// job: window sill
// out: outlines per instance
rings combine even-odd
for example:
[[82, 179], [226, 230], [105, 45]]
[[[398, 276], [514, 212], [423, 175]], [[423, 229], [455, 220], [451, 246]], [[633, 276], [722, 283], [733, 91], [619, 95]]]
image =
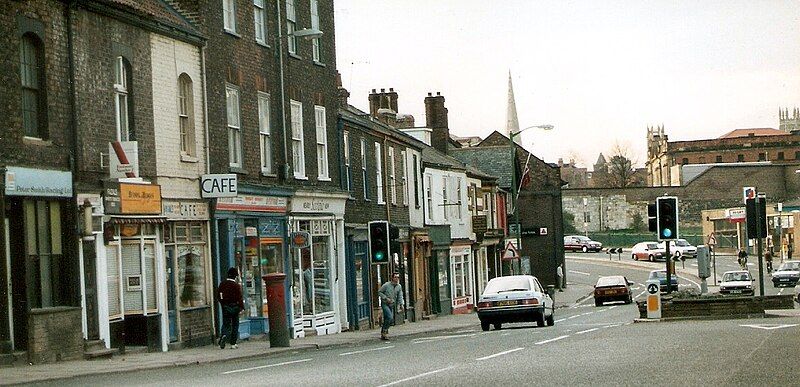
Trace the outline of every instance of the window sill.
[[181, 155], [181, 160], [182, 162], [191, 163], [198, 163], [199, 161], [200, 160], [196, 157], [184, 154]]
[[386, 202], [378, 202], [375, 204], [382, 205], [386, 205]]
[[320, 181], [325, 182], [329, 182], [333, 180], [329, 177], [318, 177], [317, 180]]
[[264, 171], [262, 169], [261, 174], [262, 176], [267, 177], [277, 178], [277, 174], [272, 172]]
[[302, 180], [307, 181], [308, 179], [308, 177], [306, 176], [298, 175], [294, 175], [294, 179], [297, 180]]
[[225, 33], [237, 38], [241, 39], [242, 37], [236, 31], [224, 28], [223, 30], [224, 32]]
[[312, 61], [314, 65], [321, 67], [327, 67], [326, 64], [325, 64], [321, 62], [316, 61]]
[[238, 174], [247, 175], [247, 171], [244, 169], [240, 167], [232, 166], [230, 166], [229, 169], [230, 172]]
[[52, 146], [53, 144], [51, 140], [45, 140], [40, 138], [34, 137], [30, 137], [27, 136], [23, 137], [23, 144], [27, 145], [44, 146]]
[[256, 44], [257, 44], [265, 48], [271, 48], [271, 46], [264, 41], [260, 41], [256, 40]]
[[289, 52], [288, 55], [291, 59], [292, 58], [299, 60], [303, 60], [301, 59], [303, 58], [295, 53], [293, 53]]

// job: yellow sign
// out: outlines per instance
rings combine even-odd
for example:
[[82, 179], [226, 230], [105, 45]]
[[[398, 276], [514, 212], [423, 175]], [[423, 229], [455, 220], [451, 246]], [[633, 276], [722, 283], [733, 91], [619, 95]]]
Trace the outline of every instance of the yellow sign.
[[121, 213], [126, 214], [160, 214], [162, 209], [160, 186], [147, 184], [130, 184], [120, 183], [119, 195], [120, 201]]

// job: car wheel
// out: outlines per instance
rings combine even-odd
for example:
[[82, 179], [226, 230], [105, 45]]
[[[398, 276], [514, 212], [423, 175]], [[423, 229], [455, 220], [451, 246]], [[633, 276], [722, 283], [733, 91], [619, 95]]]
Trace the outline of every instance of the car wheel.
[[502, 326], [502, 324], [500, 323], [494, 323], [493, 325], [496, 331], [497, 330], [501, 330]]
[[588, 250], [587, 246], [583, 246], [581, 249], [581, 250], [583, 253], [587, 253], [588, 251]]
[[603, 305], [601, 304], [603, 304], [601, 300], [597, 299], [595, 299], [595, 306], [598, 307]]
[[554, 316], [552, 313], [551, 315], [546, 317], [546, 325], [549, 326], [553, 326], [554, 324]]
[[655, 260], [653, 255], [649, 255], [649, 257], [648, 258], [650, 262], [654, 262]]
[[536, 321], [538, 327], [544, 327], [545, 325], [545, 319], [544, 312], [543, 312], [537, 316]]
[[482, 331], [489, 331], [490, 327], [490, 323], [489, 322], [485, 322], [481, 321], [481, 325]]

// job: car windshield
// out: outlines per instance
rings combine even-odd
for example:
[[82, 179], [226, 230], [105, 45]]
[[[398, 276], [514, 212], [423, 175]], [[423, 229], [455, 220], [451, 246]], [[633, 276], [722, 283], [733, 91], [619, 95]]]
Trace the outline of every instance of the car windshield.
[[648, 243], [647, 246], [648, 249], [658, 249], [658, 244], [654, 243]]
[[591, 241], [591, 239], [587, 237], [583, 236], [578, 236], [577, 238], [578, 240], [583, 242], [587, 242]]
[[657, 279], [666, 278], [666, 271], [652, 271], [650, 274], [649, 279]]
[[499, 277], [491, 280], [487, 285], [484, 294], [494, 294], [503, 292], [518, 291], [528, 291], [531, 289], [529, 279], [525, 277]]
[[687, 246], [691, 246], [687, 241], [683, 240], [677, 240], [675, 243], [676, 246], [686, 247]]
[[596, 287], [613, 286], [621, 285], [625, 285], [625, 281], [623, 277], [615, 276], [610, 276], [608, 277], [603, 277], [599, 278], [596, 284]]
[[750, 277], [749, 273], [745, 272], [735, 272], [733, 273], [725, 273], [722, 280], [723, 282], [742, 281], [750, 281]]
[[778, 270], [781, 271], [792, 270], [796, 270], [800, 269], [800, 262], [785, 262], [780, 266]]

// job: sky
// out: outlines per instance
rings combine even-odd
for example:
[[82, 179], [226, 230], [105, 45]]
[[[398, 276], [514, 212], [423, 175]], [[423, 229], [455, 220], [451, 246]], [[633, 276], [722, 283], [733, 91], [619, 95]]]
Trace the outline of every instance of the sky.
[[713, 139], [735, 128], [777, 127], [779, 107], [800, 107], [800, 0], [653, 1], [649, 0], [552, 0], [335, 0], [336, 55], [343, 86], [351, 92], [349, 103], [367, 111], [369, 90], [393, 87], [399, 96], [399, 113], [412, 114], [418, 127], [425, 125], [424, 98], [428, 92], [440, 92], [445, 97], [451, 135], [484, 137], [495, 130], [505, 130], [509, 70], [512, 78], [520, 127], [554, 124], [554, 131], [529, 130], [522, 134], [522, 144], [545, 161], [570, 160], [591, 168], [601, 151], [607, 156], [617, 143], [627, 150], [638, 166], [646, 162], [646, 127], [663, 124], [670, 140]]

